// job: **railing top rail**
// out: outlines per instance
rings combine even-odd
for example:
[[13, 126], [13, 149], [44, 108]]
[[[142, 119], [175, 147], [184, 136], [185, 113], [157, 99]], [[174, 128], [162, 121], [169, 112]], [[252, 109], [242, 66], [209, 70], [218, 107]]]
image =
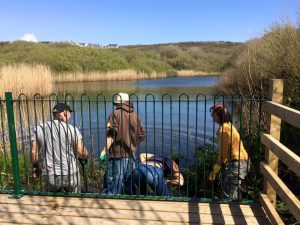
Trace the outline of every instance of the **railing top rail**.
[[278, 117], [292, 125], [298, 128], [300, 128], [300, 111], [296, 110], [278, 103], [276, 103], [271, 101], [267, 101], [263, 103], [263, 110], [269, 113]]
[[299, 178], [300, 176], [300, 157], [277, 140], [275, 138], [268, 134], [263, 133], [261, 136], [261, 142], [267, 147], [272, 150], [273, 153], [285, 164], [291, 169], [298, 175]]

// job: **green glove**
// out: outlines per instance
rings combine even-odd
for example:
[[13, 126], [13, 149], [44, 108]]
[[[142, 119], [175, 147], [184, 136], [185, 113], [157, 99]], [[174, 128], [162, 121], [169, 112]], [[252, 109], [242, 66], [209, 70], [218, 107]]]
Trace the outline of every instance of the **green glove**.
[[105, 155], [101, 155], [100, 157], [100, 161], [105, 161]]
[[215, 164], [212, 171], [209, 176], [208, 179], [208, 180], [213, 181], [214, 181], [214, 180], [221, 169], [221, 166], [217, 164]]

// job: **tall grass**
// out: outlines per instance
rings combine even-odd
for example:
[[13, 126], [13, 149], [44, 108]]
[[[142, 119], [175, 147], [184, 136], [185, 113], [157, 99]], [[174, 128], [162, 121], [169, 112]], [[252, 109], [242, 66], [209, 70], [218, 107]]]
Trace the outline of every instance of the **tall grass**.
[[125, 70], [114, 71], [104, 72], [98, 72], [98, 71], [82, 73], [61, 73], [52, 77], [55, 83], [59, 83], [82, 82], [105, 81], [116, 81], [131, 80], [152, 79], [163, 78], [171, 76], [183, 76], [181, 77], [190, 76], [213, 75], [218, 75], [218, 73], [212, 73], [200, 71], [188, 70], [182, 70], [174, 71], [171, 73], [153, 71], [149, 73], [143, 72], [139, 72], [132, 69]]
[[55, 82], [59, 83], [76, 82], [82, 82], [101, 81], [114, 81], [129, 80], [150, 79], [162, 78], [167, 76], [167, 74], [163, 72], [156, 72], [154, 71], [150, 73], [138, 72], [137, 71], [128, 69], [129, 70], [124, 70], [105, 72], [97, 72], [97, 71], [85, 73], [60, 73], [60, 74], [53, 77]]
[[176, 75], [184, 77], [187, 76], [198, 76], [213, 75], [217, 75], [220, 73], [216, 72], [207, 72], [203, 71], [191, 70], [179, 70], [175, 72], [178, 74]]
[[7, 65], [0, 68], [0, 78], [1, 82], [0, 91], [0, 97], [4, 98], [3, 97], [5, 92], [9, 91], [13, 92], [13, 96], [17, 97], [20, 93], [24, 93], [29, 96], [39, 92], [42, 95], [46, 95], [51, 93], [52, 89], [52, 75], [51, 71], [48, 66], [38, 65], [32, 65], [20, 64], [18, 65]]

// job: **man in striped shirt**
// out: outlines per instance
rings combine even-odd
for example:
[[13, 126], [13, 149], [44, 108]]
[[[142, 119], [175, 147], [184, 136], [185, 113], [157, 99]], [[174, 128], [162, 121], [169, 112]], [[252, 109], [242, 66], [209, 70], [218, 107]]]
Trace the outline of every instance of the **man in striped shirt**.
[[53, 120], [37, 125], [31, 139], [32, 141], [32, 157], [35, 177], [39, 174], [39, 167], [46, 182], [46, 190], [52, 192], [73, 192], [80, 193], [80, 176], [77, 161], [77, 159], [88, 159], [88, 153], [82, 141], [82, 136], [78, 129], [68, 123], [68, 122], [73, 111], [66, 103], [57, 103], [52, 110], [53, 116]]

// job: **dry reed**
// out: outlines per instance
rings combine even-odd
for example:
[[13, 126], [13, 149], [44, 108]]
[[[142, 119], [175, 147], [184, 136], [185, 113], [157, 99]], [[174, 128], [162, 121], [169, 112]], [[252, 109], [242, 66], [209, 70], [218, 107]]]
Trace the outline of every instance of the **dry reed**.
[[114, 81], [131, 80], [148, 79], [152, 79], [166, 77], [166, 73], [156, 72], [146, 73], [128, 69], [129, 70], [124, 70], [105, 72], [97, 72], [97, 71], [86, 73], [63, 73], [56, 75], [58, 76], [53, 77], [55, 82], [58, 83], [78, 82], [82, 82], [103, 81]]
[[34, 94], [39, 93], [44, 96], [52, 92], [52, 75], [51, 70], [47, 66], [39, 65], [31, 65], [21, 64], [19, 65], [11, 65], [3, 66], [0, 70], [0, 78], [1, 82], [0, 91], [0, 96], [3, 97], [5, 92], [9, 91], [13, 92], [13, 94], [16, 98], [21, 92], [29, 96]]
[[189, 76], [198, 76], [213, 75], [219, 75], [219, 73], [215, 72], [206, 72], [202, 71], [188, 70], [177, 70], [176, 72], [178, 76], [182, 77]]
[[[63, 73], [59, 74], [53, 78], [56, 83], [82, 82], [105, 81], [120, 81], [131, 80], [152, 79], [163, 78], [168, 77], [167, 73], [163, 72], [158, 72], [154, 71], [150, 73], [140, 72], [130, 69], [126, 70], [103, 72], [97, 72], [97, 71], [86, 73]], [[218, 75], [218, 73], [212, 73], [199, 71], [189, 70], [180, 70], [174, 72], [174, 76], [188, 76], [211, 75]]]

